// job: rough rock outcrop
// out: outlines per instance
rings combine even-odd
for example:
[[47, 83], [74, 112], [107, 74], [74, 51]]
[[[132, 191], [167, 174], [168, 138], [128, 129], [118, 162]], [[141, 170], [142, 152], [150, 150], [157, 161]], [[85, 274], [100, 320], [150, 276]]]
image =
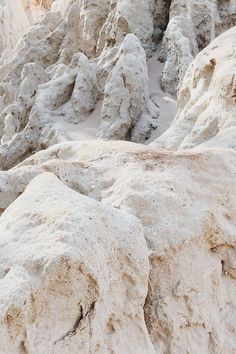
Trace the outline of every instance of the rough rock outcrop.
[[120, 140], [130, 139], [134, 141], [143, 141], [149, 136], [152, 129], [157, 127], [155, 120], [158, 116], [158, 110], [154, 103], [151, 101], [149, 93], [149, 82], [148, 71], [145, 52], [138, 38], [132, 34], [128, 34], [123, 42], [117, 55], [118, 59], [106, 82], [104, 93], [104, 98], [101, 116], [100, 137], [105, 139]]
[[[41, 6], [51, 9], [40, 23], [34, 25], [9, 56], [3, 56], [0, 69], [0, 354], [104, 353], [125, 354], [181, 354], [228, 354], [236, 352], [236, 282], [236, 157], [235, 146], [236, 92], [235, 79], [236, 27], [224, 33], [204, 49], [218, 34], [233, 26], [235, 1], [135, 0], [55, 0], [53, 4], [40, 1]], [[178, 91], [178, 113], [171, 127], [151, 146], [132, 143], [145, 141], [157, 126], [157, 116], [174, 96], [164, 94], [156, 81], [161, 75], [162, 64], [164, 68], [162, 84], [168, 91]], [[87, 124], [87, 128], [97, 130], [99, 139], [94, 141], [70, 141], [74, 130], [74, 140], [80, 140], [79, 130]], [[102, 139], [134, 141], [102, 141]], [[161, 64], [156, 61], [160, 53]], [[32, 0], [29, 5], [38, 5]]]
[[[4, 64], [0, 68], [0, 129], [1, 142], [0, 151], [0, 168], [9, 168], [33, 152], [69, 138], [65, 126], [69, 123], [77, 124], [88, 119], [99, 101], [103, 100], [101, 116], [101, 124], [98, 135], [102, 139], [129, 139], [136, 142], [143, 142], [149, 138], [152, 130], [157, 128], [158, 102], [151, 100], [150, 84], [147, 69], [146, 54], [151, 57], [164, 32], [170, 15], [170, 21], [163, 39], [162, 59], [166, 61], [164, 68], [162, 83], [165, 88], [175, 91], [176, 83], [181, 81], [190, 63], [199, 50], [209, 43], [211, 39], [234, 23], [234, 3], [216, 5], [213, 1], [199, 2], [173, 1], [169, 11], [170, 1], [111, 1], [107, 0], [95, 1], [69, 0], [65, 2], [58, 0], [52, 4], [52, 9], [40, 23], [30, 29], [29, 33], [20, 42], [9, 60], [4, 60]], [[24, 93], [25, 72], [32, 82], [31, 93]], [[43, 4], [43, 8], [49, 8], [51, 2]], [[202, 20], [203, 10], [206, 14]], [[33, 2], [30, 6], [38, 6]]]
[[[140, 351], [146, 353], [154, 353], [144, 320], [143, 307], [148, 287], [148, 256], [140, 222], [130, 215], [102, 205], [67, 188], [54, 175], [46, 173], [34, 179], [20, 198], [9, 207], [0, 220], [0, 236], [1, 252], [0, 271], [1, 277], [0, 304], [0, 353], [79, 353], [112, 353], [136, 353]], [[16, 223], [9, 226], [13, 217]]]
[[[235, 295], [235, 270], [236, 198], [235, 179], [236, 153], [231, 149], [206, 149], [199, 151], [161, 152], [153, 147], [147, 147], [125, 142], [71, 142], [58, 145], [37, 154], [27, 160], [18, 167], [3, 173], [5, 182], [15, 174], [15, 186], [11, 190], [18, 187], [19, 175], [26, 185], [35, 174], [50, 172], [54, 174], [66, 185], [75, 191], [102, 202], [101, 205], [106, 204], [134, 215], [142, 222], [149, 251], [150, 270], [149, 279], [149, 289], [144, 308], [146, 324], [156, 353], [176, 353], [189, 351], [193, 353], [229, 353], [235, 351]], [[42, 188], [37, 183], [37, 178], [33, 182], [38, 191]], [[13, 198], [5, 188], [5, 198]]]
[[158, 147], [173, 150], [208, 146], [234, 148], [236, 147], [236, 70], [235, 62], [236, 44], [236, 26], [220, 36], [198, 55], [189, 68], [185, 77], [178, 97], [179, 109], [174, 121], [171, 126], [154, 144]]
[[[140, 33], [144, 33], [145, 27], [150, 38], [152, 31], [147, 24], [141, 32], [141, 24], [132, 22], [137, 18], [132, 16], [131, 22], [127, 28], [123, 28], [125, 20], [121, 13], [129, 11], [129, 6], [134, 8], [134, 4], [128, 2], [124, 7], [118, 2], [115, 7], [105, 1], [99, 3], [76, 1], [66, 3], [64, 8], [58, 1], [52, 7], [62, 12], [49, 12], [40, 24], [33, 27], [21, 43], [11, 61], [5, 63], [0, 69], [1, 92], [0, 109], [1, 113], [0, 120], [0, 130], [2, 146], [0, 148], [0, 164], [2, 168], [9, 168], [33, 152], [59, 142], [68, 138], [63, 125], [69, 122], [76, 124], [87, 119], [100, 99], [105, 95], [102, 113], [102, 124], [100, 130], [100, 136], [108, 138], [127, 138], [131, 136], [132, 140], [143, 141], [149, 137], [152, 129], [156, 128], [157, 108], [150, 98], [149, 85], [145, 51], [141, 48], [141, 43], [149, 43], [148, 36], [142, 37]], [[114, 122], [114, 127], [110, 127], [108, 132], [106, 123], [111, 115]], [[111, 87], [117, 85], [120, 80], [120, 91], [116, 88], [107, 93]], [[31, 88], [25, 90], [25, 80], [31, 82]], [[136, 65], [132, 68], [130, 62], [136, 59]], [[134, 34], [129, 34], [131, 26], [133, 33], [139, 34], [140, 39]]]
[[[52, 0], [47, 0], [43, 1], [37, 0], [32, 1], [26, 0], [1, 0], [0, 5], [0, 62], [4, 60], [11, 55], [10, 52], [15, 46], [20, 39], [26, 34], [32, 24], [41, 20], [47, 10], [49, 10], [52, 2]], [[3, 58], [1, 60], [1, 56], [4, 51], [6, 51]]]
[[201, 0], [173, 0], [170, 9], [170, 19], [163, 39], [161, 59], [165, 61], [165, 66], [162, 78], [162, 85], [165, 90], [174, 93], [180, 88], [185, 74], [190, 64], [198, 53], [220, 34], [236, 24], [236, 4], [234, 0], [229, 1]]

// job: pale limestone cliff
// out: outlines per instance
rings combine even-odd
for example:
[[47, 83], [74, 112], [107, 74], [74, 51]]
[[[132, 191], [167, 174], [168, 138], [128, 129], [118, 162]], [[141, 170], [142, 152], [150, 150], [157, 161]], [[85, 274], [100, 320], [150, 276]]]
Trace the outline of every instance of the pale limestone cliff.
[[179, 108], [174, 121], [169, 129], [158, 139], [154, 143], [156, 147], [172, 150], [183, 149], [208, 146], [232, 148], [236, 148], [236, 55], [236, 26], [220, 36], [198, 55], [196, 59], [190, 66], [184, 79], [183, 84], [180, 90], [178, 100]]
[[101, 124], [99, 137], [108, 139], [119, 140], [129, 139], [135, 141], [145, 140], [149, 135], [152, 128], [157, 127], [158, 109], [156, 105], [151, 101], [149, 93], [149, 85], [148, 68], [146, 62], [146, 56], [139, 40], [134, 34], [128, 34], [123, 42], [117, 55], [117, 60], [113, 69], [107, 79], [104, 91], [104, 97], [101, 115]]
[[43, 1], [37, 0], [32, 1], [30, 0], [1, 0], [0, 3], [0, 58], [5, 50], [4, 58], [3, 56], [2, 61], [11, 56], [10, 50], [12, 50], [20, 39], [26, 34], [30, 27], [35, 23], [41, 20], [45, 14], [48, 9], [49, 11], [52, 1], [53, 0], [47, 0]]
[[[106, 206], [79, 194], [63, 185], [54, 175], [45, 173], [33, 180], [20, 198], [9, 207], [0, 220], [0, 236], [1, 252], [0, 271], [1, 277], [0, 304], [0, 353], [79, 353], [110, 353], [114, 351], [121, 354], [125, 352], [134, 353], [140, 352], [155, 353], [145, 325], [143, 308], [147, 291], [149, 269], [147, 251], [140, 222], [128, 214]], [[15, 225], [9, 228], [9, 221], [15, 218]], [[135, 341], [129, 340], [134, 337]]]
[[208, 0], [172, 0], [170, 10], [170, 19], [163, 39], [161, 59], [165, 61], [165, 66], [162, 78], [162, 85], [167, 91], [176, 92], [181, 86], [184, 76], [189, 65], [198, 53], [209, 44], [213, 40], [223, 32], [236, 24], [236, 4], [235, 0], [228, 1]]
[[[152, 56], [158, 42], [164, 33], [161, 56], [162, 60], [166, 61], [163, 69], [162, 86], [174, 92], [176, 88], [176, 83], [181, 82], [188, 66], [200, 49], [206, 45], [218, 34], [234, 24], [234, 4], [214, 4], [209, 0], [205, 4], [191, 2], [187, 4], [183, 1], [165, 1], [113, 1], [105, 0], [98, 2], [96, 1], [69, 0], [65, 2], [55, 1], [52, 5], [52, 10], [38, 25], [34, 26], [20, 43], [9, 60], [5, 60], [0, 69], [0, 115], [0, 130], [2, 146], [0, 148], [0, 165], [4, 168], [10, 167], [32, 152], [70, 138], [65, 127], [68, 123], [78, 124], [88, 119], [100, 100], [104, 100], [100, 115], [97, 119], [97, 136], [106, 139], [126, 139], [138, 142], [143, 142], [150, 138], [153, 129], [158, 128], [157, 117], [162, 118], [162, 111], [158, 112], [158, 107], [162, 104], [157, 100], [153, 100], [149, 82], [152, 74], [147, 72], [146, 56]], [[24, 80], [33, 77], [29, 81], [34, 83], [30, 93], [25, 91]], [[50, 7], [51, 2], [42, 4], [44, 11]], [[200, 21], [203, 10], [207, 15]], [[165, 85], [168, 80], [168, 74], [172, 79]], [[33, 2], [30, 6], [38, 6]], [[190, 38], [186, 39], [187, 34]]]
[[[0, 63], [0, 348], [0, 354], [88, 354], [92, 353], [111, 354], [231, 354], [236, 352], [236, 300], [236, 182], [235, 122], [236, 118], [236, 27], [232, 28], [235, 20], [235, 1], [135, 0], [56, 0], [52, 1], [24, 1], [24, 17], [34, 16], [33, 8], [47, 13], [43, 20], [34, 25], [11, 52], [5, 52]], [[154, 129], [166, 130], [174, 115], [176, 96], [163, 92], [160, 85], [169, 92], [178, 92], [178, 112], [170, 128], [150, 145], [134, 144], [155, 139]], [[8, 3], [8, 8], [14, 17], [14, 10]]]
[[[93, 142], [70, 142], [57, 145], [28, 159], [18, 167], [1, 174], [1, 194], [5, 199], [5, 205], [12, 203], [2, 216], [3, 220], [11, 220], [11, 208], [19, 213], [21, 209], [20, 201], [28, 195], [29, 200], [26, 204], [30, 204], [31, 194], [36, 195], [34, 203], [30, 206], [29, 223], [48, 194], [37, 198], [36, 190], [44, 190], [36, 176], [41, 174], [45, 185], [48, 184], [45, 172], [53, 173], [64, 185], [65, 196], [58, 205], [53, 185], [49, 184], [51, 197], [60, 212], [64, 199], [68, 200], [72, 189], [75, 196], [82, 194], [101, 202], [101, 210], [105, 204], [135, 216], [141, 221], [147, 245], [143, 245], [142, 251], [144, 255], [148, 248], [150, 265], [149, 284], [144, 310], [146, 325], [156, 353], [199, 353], [230, 353], [234, 351], [236, 340], [234, 331], [235, 317], [235, 264], [236, 198], [235, 179], [236, 153], [231, 149], [205, 149], [199, 152], [192, 150], [176, 152], [161, 152], [155, 148], [124, 142]], [[66, 215], [52, 222], [52, 228], [56, 230], [57, 223], [70, 235], [73, 229], [66, 226], [69, 222]], [[35, 192], [30, 194], [28, 187], [20, 198], [13, 202], [29, 183], [32, 178]], [[45, 219], [41, 216], [36, 227], [41, 228]], [[73, 339], [68, 341], [68, 347], [73, 353]], [[117, 354], [122, 347], [112, 347]], [[54, 327], [50, 326], [51, 336], [54, 336]], [[152, 347], [141, 352], [152, 353]], [[132, 353], [133, 349], [127, 347], [127, 353]], [[124, 264], [120, 263], [120, 271], [123, 271]], [[100, 344], [104, 340], [104, 336], [100, 336]], [[62, 305], [63, 301], [58, 307], [59, 313]], [[128, 337], [124, 333], [123, 342]], [[134, 344], [139, 340], [134, 336]], [[124, 225], [121, 217], [118, 222]], [[37, 330], [35, 336], [41, 335]], [[133, 234], [134, 242], [138, 242]], [[30, 223], [26, 230], [31, 228]]]

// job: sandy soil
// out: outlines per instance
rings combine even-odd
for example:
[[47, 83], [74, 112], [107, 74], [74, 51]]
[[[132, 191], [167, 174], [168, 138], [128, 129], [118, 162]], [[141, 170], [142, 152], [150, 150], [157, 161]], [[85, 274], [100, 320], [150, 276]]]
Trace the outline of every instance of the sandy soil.
[[[160, 83], [161, 74], [163, 69], [163, 64], [158, 61], [160, 50], [161, 45], [159, 45], [156, 52], [152, 55], [154, 56], [148, 60], [148, 66], [150, 81], [150, 91], [152, 99], [157, 105], [159, 108], [160, 114], [158, 120], [158, 129], [154, 131], [151, 136], [147, 141], [146, 144], [150, 143], [153, 141], [165, 132], [171, 124], [177, 110], [177, 105], [176, 98], [170, 94], [166, 94], [161, 88]], [[95, 109], [86, 121], [77, 124], [69, 123], [63, 123], [63, 129], [66, 130], [66, 139], [71, 140], [95, 140], [100, 124], [100, 117], [102, 105], [102, 101], [99, 101], [97, 104]]]
[[156, 51], [153, 55], [148, 61], [148, 66], [150, 82], [150, 91], [152, 99], [159, 108], [160, 114], [158, 120], [158, 129], [155, 130], [147, 141], [148, 144], [153, 141], [163, 134], [167, 130], [171, 124], [177, 111], [177, 103], [176, 98], [172, 95], [165, 93], [162, 89], [160, 85], [160, 81], [162, 72], [164, 65], [158, 59], [160, 54], [161, 46], [160, 42]]
[[69, 140], [95, 140], [97, 135], [100, 124], [100, 117], [102, 105], [102, 100], [100, 100], [96, 105], [95, 109], [87, 119], [83, 122], [77, 124], [71, 123], [63, 123], [63, 128], [66, 132], [66, 139]]

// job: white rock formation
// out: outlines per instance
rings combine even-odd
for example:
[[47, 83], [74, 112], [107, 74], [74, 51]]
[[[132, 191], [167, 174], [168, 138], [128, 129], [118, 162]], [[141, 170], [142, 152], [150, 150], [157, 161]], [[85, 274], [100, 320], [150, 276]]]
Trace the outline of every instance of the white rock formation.
[[[200, 354], [236, 353], [236, 282], [236, 154], [235, 150], [236, 88], [235, 76], [236, 27], [221, 35], [199, 54], [201, 50], [219, 34], [235, 24], [235, 1], [195, 0], [173, 0], [169, 11], [170, 1], [155, 0], [56, 0], [52, 2], [40, 2], [41, 7], [51, 8], [41, 22], [33, 26], [10, 55], [3, 56], [0, 65], [0, 344], [0, 354], [62, 354], [66, 353], [137, 354]], [[162, 85], [171, 92], [178, 90], [178, 113], [171, 127], [150, 146], [122, 141], [104, 141], [100, 139], [145, 141], [158, 124], [157, 118], [167, 106], [164, 116], [169, 120], [169, 102], [175, 103], [173, 95], [164, 95], [156, 81], [164, 65]], [[67, 141], [72, 139], [79, 140], [84, 126], [100, 133], [97, 141]], [[39, 1], [29, 1], [30, 9], [38, 7]], [[157, 62], [163, 34], [161, 58], [163, 64]]]
[[8, 52], [13, 49], [16, 44], [29, 29], [31, 25], [41, 20], [45, 13], [50, 7], [52, 0], [42, 0], [44, 1], [36, 0], [32, 1], [28, 0], [1, 0], [0, 5], [0, 58], [4, 51], [8, 51], [3, 55], [6, 57], [11, 54]]
[[[135, 353], [139, 352], [154, 353], [144, 320], [143, 307], [147, 291], [149, 270], [147, 252], [140, 222], [130, 215], [105, 206], [79, 194], [66, 187], [52, 174], [44, 174], [32, 181], [22, 196], [17, 199], [0, 218], [0, 230], [1, 257], [0, 265], [1, 281], [0, 300], [0, 353], [77, 353], [112, 353]], [[16, 222], [9, 228], [12, 217]]]
[[207, 146], [234, 148], [236, 147], [236, 69], [235, 64], [236, 42], [236, 26], [220, 36], [198, 55], [196, 59], [191, 65], [186, 75], [178, 97], [179, 109], [172, 126], [154, 143], [158, 147], [173, 150]]
[[148, 69], [146, 63], [146, 56], [139, 40], [135, 35], [129, 33], [126, 37], [117, 54], [117, 60], [115, 65], [108, 77], [105, 87], [103, 105], [101, 115], [102, 122], [100, 128], [100, 137], [107, 139], [125, 140], [129, 138], [134, 141], [143, 141], [149, 136], [152, 129], [157, 127], [155, 120], [158, 116], [158, 109], [150, 99]]
[[[235, 321], [235, 242], [236, 226], [235, 221], [236, 201], [235, 175], [236, 171], [236, 155], [233, 150], [223, 149], [206, 149], [201, 151], [161, 152], [155, 148], [123, 142], [73, 142], [57, 145], [28, 159], [19, 167], [4, 173], [5, 182], [15, 174], [17, 182], [21, 172], [21, 179], [26, 185], [34, 174], [49, 172], [53, 173], [67, 186], [77, 192], [87, 195], [92, 198], [136, 216], [142, 223], [149, 251], [150, 270], [149, 281], [149, 290], [144, 309], [147, 327], [156, 353], [176, 353], [189, 351], [193, 353], [230, 353], [234, 351], [236, 341], [234, 329]], [[42, 189], [37, 178], [32, 181], [38, 191]], [[39, 206], [45, 198], [37, 198]], [[9, 194], [5, 193], [5, 197], [12, 198]], [[9, 207], [3, 215], [8, 215]], [[12, 190], [19, 187], [16, 183]], [[48, 201], [46, 207], [48, 211]]]
[[[130, 12], [134, 7], [134, 3], [128, 3], [123, 7], [119, 1], [115, 7], [105, 1], [100, 3], [76, 1], [66, 3], [64, 8], [59, 1], [52, 6], [62, 13], [50, 12], [39, 25], [33, 27], [18, 47], [12, 60], [0, 68], [0, 78], [3, 82], [0, 88], [2, 99], [0, 105], [2, 112], [0, 119], [1, 133], [0, 162], [1, 168], [9, 168], [33, 151], [44, 148], [68, 138], [63, 125], [69, 123], [78, 123], [87, 119], [100, 99], [105, 95], [101, 117], [102, 121], [99, 137], [121, 139], [130, 138], [135, 141], [144, 141], [150, 136], [151, 130], [156, 128], [157, 124], [158, 109], [150, 99], [149, 82], [145, 53], [140, 43], [147, 47], [151, 45], [151, 35], [153, 31], [153, 20], [151, 8], [144, 4], [137, 11], [150, 11], [149, 17], [140, 24], [138, 18], [132, 17], [129, 24], [123, 28], [126, 21], [122, 14]], [[25, 71], [33, 84], [30, 94], [24, 91]], [[83, 54], [77, 50], [83, 51], [90, 59]], [[135, 34], [126, 34], [132, 30]], [[135, 57], [136, 66], [132, 66]], [[119, 90], [114, 86], [121, 85]], [[100, 53], [98, 58], [93, 58]], [[140, 35], [146, 32], [145, 36]], [[139, 36], [140, 40], [135, 35]]]
[[170, 19], [163, 40], [163, 49], [161, 57], [166, 63], [163, 73], [162, 82], [164, 89], [172, 93], [177, 91], [181, 86], [186, 71], [196, 55], [221, 33], [236, 24], [236, 4], [235, 0], [228, 1], [204, 0], [173, 0], [170, 9]]
[[[136, 142], [143, 142], [149, 138], [152, 130], [157, 128], [158, 101], [152, 102], [149, 81], [144, 48], [150, 57], [168, 22], [169, 2], [151, 0], [138, 2], [129, 0], [125, 1], [85, 1], [79, 0], [62, 2], [58, 0], [53, 3], [52, 9], [39, 25], [34, 26], [13, 52], [11, 60], [5, 60], [0, 70], [0, 131], [2, 147], [0, 145], [0, 167], [7, 169], [33, 152], [64, 140], [70, 139], [65, 127], [69, 123], [77, 124], [88, 119], [99, 101], [104, 98], [101, 115], [101, 124], [98, 136], [104, 139], [129, 139]], [[181, 81], [188, 66], [198, 51], [220, 32], [233, 25], [234, 13], [232, 4], [217, 6], [210, 1], [204, 5], [202, 1], [196, 5], [194, 1], [187, 4], [183, 1], [173, 1], [170, 11], [170, 22], [164, 37], [162, 55], [166, 57], [162, 83], [171, 77], [170, 83], [162, 86], [175, 90], [176, 82]], [[33, 82], [30, 98], [24, 91], [25, 71], [27, 76], [38, 78], [28, 80]], [[47, 9], [51, 5], [51, 1], [44, 4]], [[202, 21], [202, 10], [207, 14]], [[37, 6], [34, 2], [28, 6]]]

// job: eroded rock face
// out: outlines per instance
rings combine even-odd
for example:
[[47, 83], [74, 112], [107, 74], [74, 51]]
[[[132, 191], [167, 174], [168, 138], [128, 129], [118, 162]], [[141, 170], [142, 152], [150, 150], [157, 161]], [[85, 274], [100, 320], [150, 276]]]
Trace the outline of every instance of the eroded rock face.
[[103, 105], [101, 115], [100, 137], [105, 139], [122, 140], [130, 139], [137, 142], [148, 137], [152, 128], [156, 128], [158, 124], [154, 122], [158, 117], [158, 111], [157, 107], [151, 100], [149, 94], [149, 84], [148, 69], [146, 63], [146, 56], [139, 40], [136, 36], [130, 34], [126, 36], [117, 55], [118, 59], [113, 69], [108, 77], [105, 87]]
[[25, 0], [1, 0], [0, 7], [0, 59], [2, 54], [5, 50], [7, 51], [2, 59], [2, 61], [10, 55], [9, 51], [13, 49], [17, 43], [22, 37], [29, 30], [30, 26], [37, 22], [41, 20], [47, 10], [49, 10], [53, 0], [41, 1], [37, 0], [33, 1]]
[[[95, 352], [100, 353], [123, 352], [136, 353], [140, 350], [147, 353], [154, 353], [144, 320], [143, 307], [147, 291], [149, 265], [146, 245], [143, 237], [141, 224], [137, 219], [127, 214], [106, 206], [81, 195], [64, 186], [54, 175], [46, 173], [33, 180], [20, 198], [10, 206], [1, 218], [0, 226], [1, 259], [0, 266], [1, 280], [0, 305], [0, 349], [2, 353], [64, 353], [68, 351], [72, 353], [82, 353]], [[16, 222], [8, 227], [13, 217]]]
[[[149, 278], [149, 289], [144, 309], [146, 324], [156, 353], [176, 353], [188, 351], [210, 353], [233, 352], [235, 348], [235, 334], [233, 330], [235, 323], [234, 307], [235, 303], [235, 216], [236, 208], [235, 169], [236, 155], [233, 150], [223, 149], [206, 149], [199, 151], [161, 152], [155, 148], [124, 142], [73, 142], [61, 144], [39, 153], [27, 160], [19, 167], [2, 174], [2, 181], [12, 181], [15, 174], [15, 183], [10, 190], [17, 194], [18, 183], [27, 185], [34, 174], [53, 173], [66, 185], [75, 191], [86, 195], [101, 202], [101, 206], [105, 204], [122, 210], [136, 216], [142, 223], [149, 252], [150, 271]], [[13, 196], [5, 189], [5, 200], [12, 202]]]
[[[100, 129], [100, 136], [104, 138], [126, 139], [130, 137], [136, 141], [143, 141], [150, 136], [150, 131], [157, 126], [156, 119], [158, 115], [158, 110], [155, 104], [150, 99], [148, 74], [145, 53], [141, 44], [151, 47], [151, 35], [154, 27], [134, 22], [141, 16], [133, 17], [124, 29], [125, 18], [122, 14], [135, 8], [133, 2], [128, 3], [123, 7], [120, 1], [114, 6], [107, 1], [99, 2], [89, 2], [75, 1], [66, 3], [64, 8], [58, 1], [53, 5], [53, 9], [58, 9], [62, 13], [50, 12], [39, 25], [33, 27], [20, 45], [13, 59], [0, 68], [0, 76], [3, 81], [1, 87], [1, 100], [0, 104], [2, 111], [0, 121], [1, 131], [0, 164], [3, 169], [11, 167], [31, 153], [67, 139], [66, 132], [63, 128], [63, 124], [71, 123], [76, 124], [86, 120], [95, 108], [98, 101], [105, 95], [101, 117], [103, 122]], [[25, 78], [32, 83], [30, 92], [25, 89]], [[106, 123], [110, 121], [111, 115], [113, 127], [107, 128]], [[149, 17], [144, 21], [152, 23], [151, 9]], [[149, 7], [143, 4], [146, 10], [141, 7], [138, 11], [148, 11]], [[117, 86], [121, 80], [120, 90], [109, 88]], [[133, 58], [137, 59], [136, 66], [132, 68]], [[140, 35], [146, 33], [144, 37]]]
[[164, 35], [162, 53], [161, 58], [166, 61], [162, 79], [162, 86], [168, 91], [173, 93], [179, 90], [182, 84], [184, 76], [190, 64], [198, 53], [220, 34], [236, 24], [236, 5], [235, 1], [201, 0], [173, 0], [171, 4], [170, 13], [170, 19], [166, 31]]
[[[234, 23], [234, 1], [164, 1], [57, 0], [40, 2], [47, 14], [41, 22], [32, 27], [9, 56], [3, 56], [0, 69], [0, 348], [1, 354], [82, 353], [213, 354], [232, 353], [236, 352], [235, 313], [236, 186], [235, 119], [235, 78], [236, 28], [226, 31], [199, 54], [200, 50]], [[179, 111], [172, 125], [166, 133], [149, 146], [132, 143], [145, 141], [157, 125], [161, 95], [151, 76], [163, 34], [161, 57], [164, 67], [162, 86], [172, 92], [178, 91]], [[94, 141], [71, 141], [70, 130], [76, 130], [87, 124], [87, 129], [94, 129], [94, 112], [99, 139]], [[104, 140], [130, 140], [134, 142], [110, 141]], [[174, 97], [166, 95], [166, 103]], [[160, 68], [157, 61], [155, 76]], [[30, 1], [30, 7], [39, 3]]]
[[[6, 169], [11, 167], [33, 152], [68, 139], [68, 135], [65, 126], [69, 124], [78, 124], [88, 119], [99, 101], [103, 100], [102, 111], [100, 115], [101, 123], [97, 136], [103, 139], [125, 139], [137, 142], [143, 142], [149, 138], [152, 130], [157, 128], [158, 100], [152, 101], [150, 90], [150, 78], [147, 71], [146, 55], [150, 56], [164, 33], [161, 58], [166, 61], [161, 85], [174, 93], [177, 83], [181, 81], [190, 63], [199, 51], [216, 36], [234, 23], [234, 3], [197, 2], [173, 1], [170, 8], [170, 1], [115, 1], [103, 0], [98, 2], [77, 0], [63, 2], [59, 1], [40, 3], [45, 12], [52, 4], [52, 9], [40, 23], [31, 28], [25, 38], [21, 40], [9, 59], [5, 59], [0, 69], [0, 133], [1, 137], [0, 156], [0, 167]], [[32, 83], [31, 91], [25, 91], [25, 79]], [[39, 4], [30, 2], [28, 8]], [[165, 33], [169, 17], [170, 21]], [[205, 17], [201, 19], [204, 11]]]
[[179, 94], [179, 109], [175, 119], [171, 127], [155, 142], [155, 146], [171, 150], [210, 146], [217, 147], [235, 148], [236, 120], [236, 68], [235, 64], [236, 42], [236, 26], [220, 36], [199, 54], [188, 70]]

